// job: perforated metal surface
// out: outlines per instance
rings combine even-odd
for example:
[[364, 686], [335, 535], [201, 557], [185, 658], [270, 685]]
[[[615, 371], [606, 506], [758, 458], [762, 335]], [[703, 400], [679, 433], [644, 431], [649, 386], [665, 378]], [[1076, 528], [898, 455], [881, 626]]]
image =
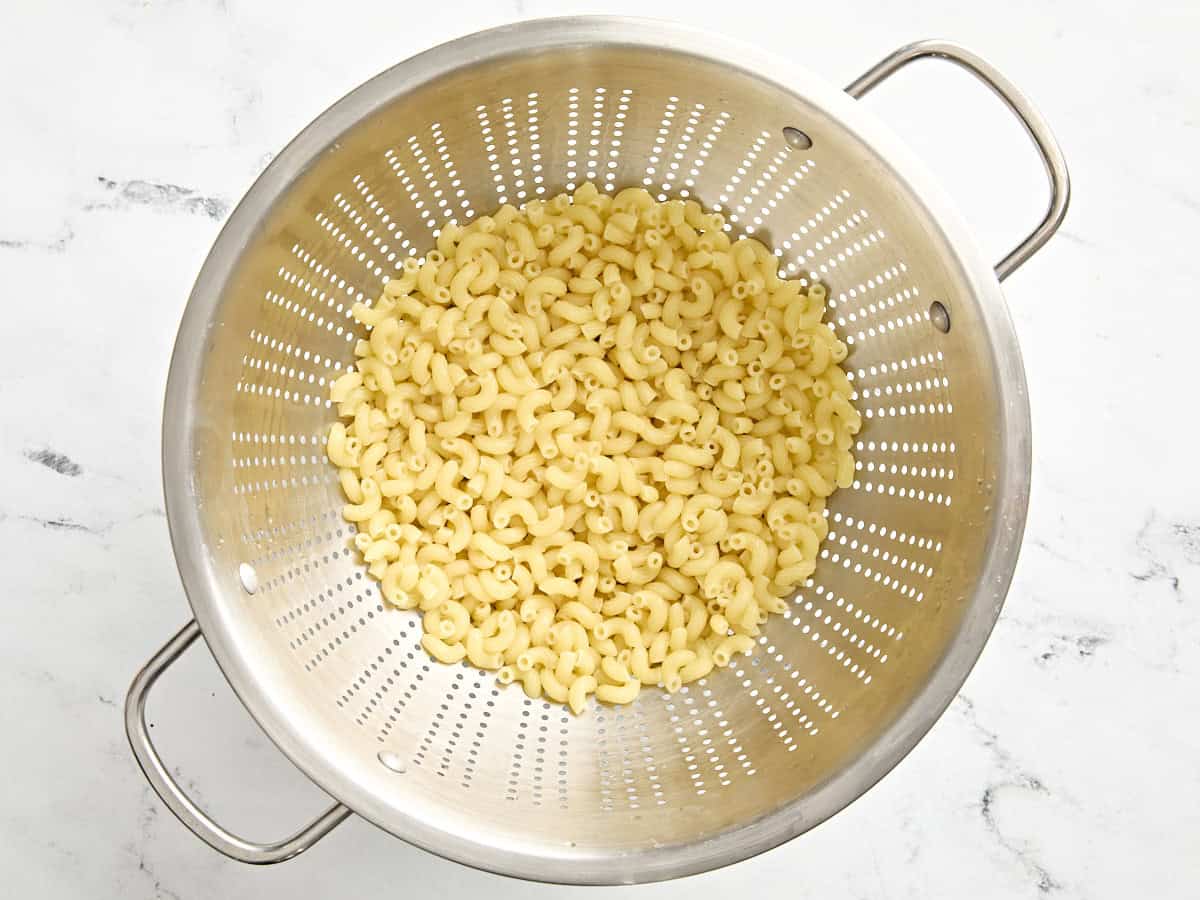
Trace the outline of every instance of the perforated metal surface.
[[[281, 156], [234, 214], [197, 284], [174, 360], [166, 417], [164, 457], [172, 531], [189, 596], [212, 649], [237, 691], [281, 747], [333, 795], [397, 834], [464, 861], [525, 876], [584, 881], [657, 878], [743, 857], [807, 828], [865, 790], [915, 742], [953, 695], [986, 638], [1008, 583], [1023, 520], [1028, 478], [1028, 416], [1020, 364], [997, 284], [920, 168], [854, 102], [803, 72], [768, 61], [759, 75], [740, 69], [741, 50], [629, 22], [537, 23], [478, 36], [419, 57], [363, 87], [323, 116]], [[577, 719], [469, 667], [437, 665], [419, 648], [419, 619], [386, 607], [349, 546], [335, 471], [323, 458], [330, 381], [348, 367], [359, 331], [348, 311], [355, 301], [371, 302], [407, 255], [430, 248], [438, 225], [571, 188], [585, 179], [609, 191], [636, 184], [724, 211], [734, 234], [753, 234], [774, 247], [787, 274], [828, 284], [831, 323], [851, 350], [847, 364], [864, 418], [855, 484], [835, 496], [819, 568], [782, 617], [771, 620], [755, 654], [671, 696], [649, 690], [629, 709], [600, 708]], [[952, 326], [944, 335], [928, 318], [933, 300], [948, 308]], [[798, 150], [783, 137], [787, 125], [803, 129], [813, 146]], [[246, 592], [237, 572], [246, 563], [257, 573], [257, 592]]]

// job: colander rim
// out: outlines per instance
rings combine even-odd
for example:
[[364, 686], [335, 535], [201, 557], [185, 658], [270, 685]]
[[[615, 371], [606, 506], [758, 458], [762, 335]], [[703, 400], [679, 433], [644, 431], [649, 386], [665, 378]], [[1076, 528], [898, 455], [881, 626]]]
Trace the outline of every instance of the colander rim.
[[[163, 414], [162, 465], [168, 527], [184, 589], [207, 644], [233, 691], [278, 748], [319, 787], [380, 828], [438, 855], [486, 871], [530, 880], [569, 884], [638, 883], [691, 875], [740, 861], [784, 843], [844, 809], [893, 769], [937, 721], [961, 688], [997, 620], [1016, 565], [1029, 500], [1031, 426], [1026, 382], [1015, 333], [997, 278], [976, 247], [968, 228], [930, 171], [883, 122], [833, 84], [790, 61], [740, 42], [683, 25], [644, 18], [586, 16], [531, 20], [477, 32], [440, 45], [397, 64], [346, 94], [305, 127], [262, 172], [230, 215], [203, 264], [184, 311], [170, 365]], [[1003, 450], [996, 488], [996, 519], [979, 578], [955, 640], [906, 708], [859, 756], [817, 788], [766, 815], [699, 842], [646, 848], [621, 855], [559, 856], [485, 844], [436, 827], [385, 804], [350, 777], [320, 750], [321, 741], [272, 695], [232, 624], [231, 605], [220, 601], [222, 581], [207, 554], [191, 476], [196, 410], [208, 332], [225, 284], [261, 222], [307, 168], [347, 130], [403, 94], [463, 67], [517, 52], [547, 51], [581, 44], [623, 46], [699, 56], [738, 69], [818, 107], [860, 138], [908, 187], [930, 220], [938, 225], [948, 256], [978, 301], [982, 323], [994, 355]]]

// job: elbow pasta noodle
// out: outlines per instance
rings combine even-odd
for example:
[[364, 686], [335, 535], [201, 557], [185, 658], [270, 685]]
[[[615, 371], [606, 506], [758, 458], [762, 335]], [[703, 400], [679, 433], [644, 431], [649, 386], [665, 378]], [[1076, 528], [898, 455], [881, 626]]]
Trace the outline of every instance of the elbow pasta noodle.
[[497, 671], [497, 680], [583, 713], [591, 696], [606, 704], [630, 704], [645, 686], [674, 692], [753, 650], [767, 616], [787, 610], [786, 598], [812, 573], [826, 532], [826, 498], [854, 481], [853, 439], [862, 426], [852, 383], [840, 365], [848, 350], [825, 322], [826, 288], [782, 279], [773, 253], [754, 239], [730, 240], [723, 218], [690, 199], [658, 202], [642, 187], [607, 196], [590, 183], [549, 200], [442, 227], [429, 254], [405, 260], [372, 306], [356, 302], [351, 314], [368, 332], [355, 346], [355, 363], [329, 386], [338, 415], [325, 444], [347, 500], [342, 516], [356, 526], [354, 545], [390, 605], [422, 614], [422, 646], [436, 661]]

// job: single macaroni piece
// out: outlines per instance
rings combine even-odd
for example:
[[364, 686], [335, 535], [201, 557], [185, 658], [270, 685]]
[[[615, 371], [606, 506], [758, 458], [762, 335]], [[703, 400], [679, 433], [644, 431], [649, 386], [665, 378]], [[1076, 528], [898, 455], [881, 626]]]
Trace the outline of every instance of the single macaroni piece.
[[437, 661], [497, 671], [497, 681], [584, 712], [590, 696], [609, 704], [628, 704], [648, 685], [674, 692], [753, 650], [764, 622], [815, 569], [831, 493], [852, 483], [856, 465], [850, 450], [862, 423], [851, 381], [840, 366], [848, 350], [825, 322], [826, 288], [780, 278], [775, 256], [755, 239], [730, 240], [723, 218], [689, 199], [658, 202], [641, 187], [606, 195], [588, 182], [573, 192], [442, 228], [426, 257], [406, 259], [372, 306], [357, 302], [351, 312], [367, 333], [355, 348], [355, 363], [329, 387], [340, 419], [330, 427], [326, 448], [348, 502], [342, 513], [358, 530], [352, 542], [390, 605], [422, 614], [422, 647]]

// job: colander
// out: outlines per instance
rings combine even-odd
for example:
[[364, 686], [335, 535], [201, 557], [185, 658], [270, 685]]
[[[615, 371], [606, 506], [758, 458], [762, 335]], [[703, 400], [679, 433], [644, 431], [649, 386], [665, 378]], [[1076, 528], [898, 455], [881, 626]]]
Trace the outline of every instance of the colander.
[[[231, 215], [199, 274], [184, 315], [172, 360], [164, 410], [163, 469], [171, 539], [194, 618], [135, 677], [125, 709], [134, 754], [163, 802], [198, 836], [225, 855], [256, 864], [280, 861], [301, 852], [354, 812], [407, 841], [475, 867], [530, 879], [574, 883], [638, 882], [687, 875], [746, 858], [808, 830], [861, 795], [913, 748], [958, 691], [998, 616], [1018, 554], [1030, 485], [1030, 425], [1024, 372], [999, 283], [1043, 244], [1065, 215], [1069, 183], [1061, 153], [1040, 115], [1010, 83], [979, 58], [950, 43], [926, 42], [902, 48], [841, 92], [795, 65], [713, 36], [642, 20], [580, 18], [529, 22], [476, 34], [421, 54], [365, 83], [321, 115], [274, 160]], [[755, 653], [673, 695], [649, 689], [629, 708], [594, 707], [579, 717], [496, 684], [493, 673], [434, 663], [420, 648], [417, 616], [387, 608], [349, 546], [335, 471], [323, 457], [330, 380], [349, 365], [358, 329], [348, 313], [352, 302], [370, 302], [407, 255], [431, 248], [438, 225], [568, 189], [587, 179], [610, 191], [635, 184], [722, 210], [733, 231], [768, 241], [791, 276], [827, 283], [831, 322], [851, 350], [847, 363], [863, 416], [856, 480], [829, 504], [830, 531], [814, 575], [765, 629]], [[977, 76], [1001, 97], [1031, 135], [1048, 171], [1052, 196], [1044, 220], [995, 268], [985, 264], [936, 181], [857, 99], [905, 64], [925, 56], [949, 60]], [[258, 844], [229, 833], [187, 797], [148, 739], [143, 703], [154, 681], [201, 633], [238, 697], [282, 751], [338, 803], [286, 840]]]

